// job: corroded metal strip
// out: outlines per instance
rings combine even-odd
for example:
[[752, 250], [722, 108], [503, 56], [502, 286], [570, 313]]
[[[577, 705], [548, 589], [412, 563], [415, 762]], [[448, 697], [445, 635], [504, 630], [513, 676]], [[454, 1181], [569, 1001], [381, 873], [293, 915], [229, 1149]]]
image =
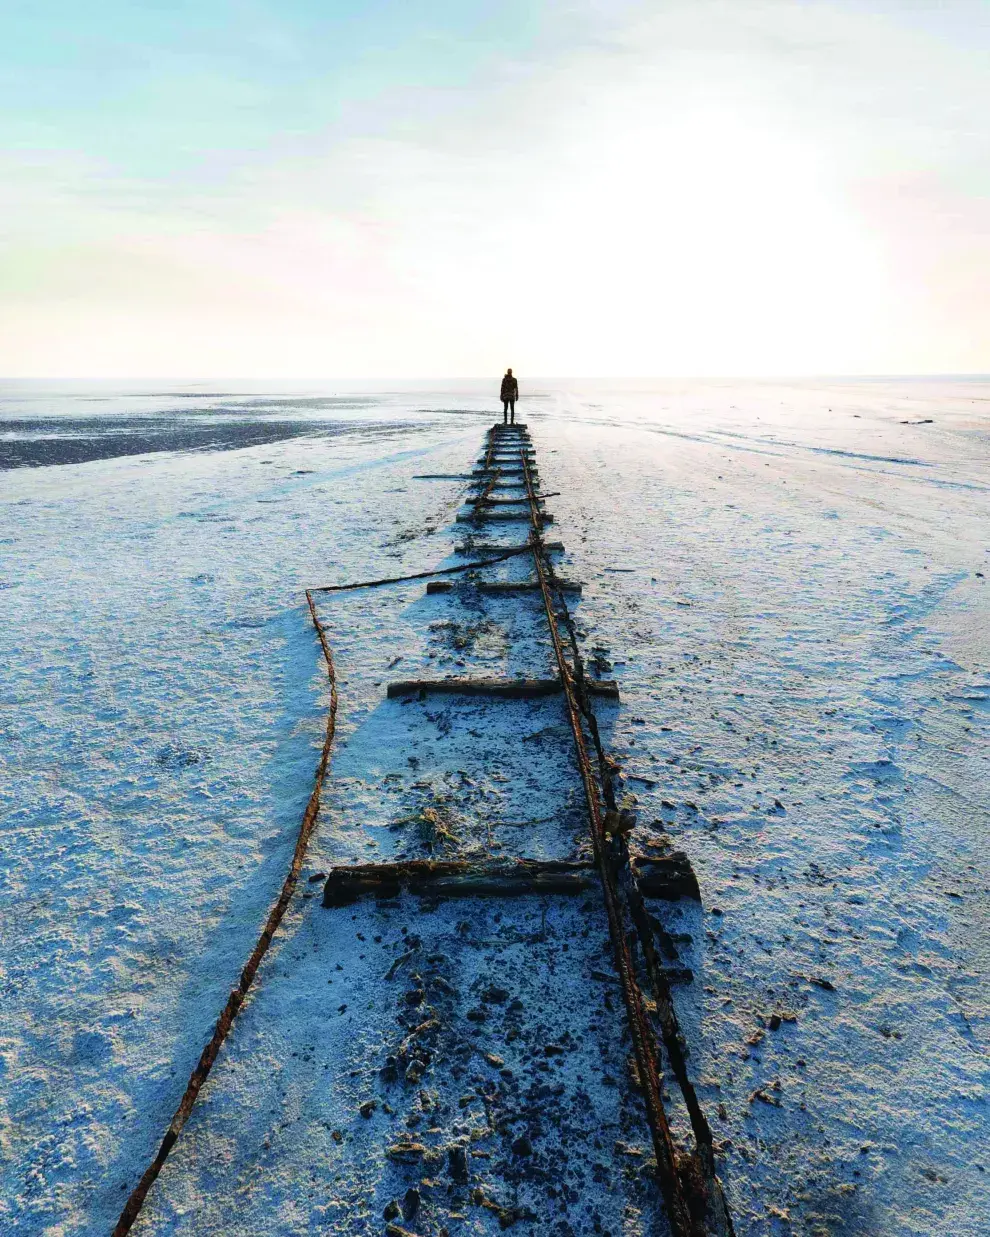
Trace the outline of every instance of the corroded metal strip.
[[187, 1086], [157, 1152], [128, 1199], [113, 1231], [113, 1237], [122, 1237], [130, 1231], [142, 1208], [148, 1193], [185, 1125], [256, 976], [259, 967], [285, 914], [295, 890], [319, 810], [321, 791], [326, 775], [335, 732], [338, 700], [334, 662], [325, 631], [317, 616], [311, 593], [307, 590], [307, 601], [325, 658], [330, 688], [330, 704], [324, 741], [311, 795], [304, 811], [291, 862], [280, 893], [235, 987], [230, 993], [213, 1033], [189, 1079]]
[[531, 536], [534, 564], [540, 582], [548, 624], [560, 675], [565, 687], [565, 698], [587, 805], [593, 850], [600, 876], [614, 958], [620, 981], [659, 1172], [669, 1222], [674, 1237], [695, 1237], [695, 1230], [678, 1169], [678, 1161], [661, 1095], [660, 1073], [655, 1037], [646, 1012], [644, 998], [635, 975], [633, 960], [626, 935], [616, 882], [607, 849], [600, 792], [593, 773], [585, 739], [570, 667], [565, 656], [547, 583], [542, 548], [542, 520], [527, 467], [525, 474], [527, 490], [530, 495]]

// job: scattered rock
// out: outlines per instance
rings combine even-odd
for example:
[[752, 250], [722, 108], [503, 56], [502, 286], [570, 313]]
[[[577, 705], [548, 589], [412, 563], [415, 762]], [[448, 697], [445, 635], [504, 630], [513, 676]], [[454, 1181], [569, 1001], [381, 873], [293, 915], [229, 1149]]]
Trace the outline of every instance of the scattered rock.
[[410, 1187], [406, 1192], [402, 1204], [402, 1214], [405, 1221], [412, 1221], [418, 1213], [420, 1207], [421, 1197], [419, 1192], [415, 1187]]
[[455, 1182], [463, 1183], [467, 1182], [469, 1175], [468, 1160], [466, 1148], [456, 1144], [448, 1149], [448, 1163], [451, 1176]]
[[419, 1163], [428, 1149], [422, 1144], [411, 1140], [405, 1140], [388, 1147], [386, 1153], [389, 1158], [396, 1162], [411, 1164]]

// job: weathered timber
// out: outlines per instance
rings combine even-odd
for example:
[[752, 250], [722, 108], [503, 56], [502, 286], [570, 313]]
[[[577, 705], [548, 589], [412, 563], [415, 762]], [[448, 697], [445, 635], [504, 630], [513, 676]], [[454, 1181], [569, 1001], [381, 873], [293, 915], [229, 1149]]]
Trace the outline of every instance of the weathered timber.
[[[521, 553], [531, 548], [528, 544], [520, 546], [505, 546], [492, 543], [480, 543], [473, 545], [464, 543], [453, 546], [453, 554], [495, 553], [512, 551]], [[549, 552], [563, 552], [565, 548], [563, 542], [545, 542], [542, 547]]]
[[[388, 900], [406, 891], [422, 896], [447, 897], [507, 897], [531, 895], [583, 893], [598, 886], [598, 878], [592, 861], [496, 861], [480, 862], [413, 860], [399, 863], [351, 865], [331, 868], [324, 886], [323, 906], [329, 908], [350, 905], [364, 895]], [[650, 884], [651, 896], [674, 900], [684, 897], [697, 898], [697, 882], [689, 860], [683, 852], [673, 852], [663, 858], [638, 860], [641, 881]], [[687, 979], [687, 975], [677, 974], [677, 979]]]
[[[529, 501], [528, 496], [524, 496], [515, 498], [500, 498], [490, 496], [486, 498], [474, 497], [469, 497], [464, 500], [467, 505], [478, 505], [482, 504], [499, 506], [500, 505], [506, 505], [517, 506], [527, 504]], [[538, 495], [535, 500], [540, 503], [544, 500]]]
[[[461, 581], [457, 583], [445, 580], [428, 582], [426, 592], [430, 595], [451, 592], [460, 587], [473, 588], [482, 593], [500, 595], [510, 595], [529, 592], [540, 592], [539, 581], [499, 581], [495, 582]], [[561, 591], [580, 594], [583, 586], [577, 581], [558, 580], [555, 585]]]
[[[506, 698], [535, 698], [556, 694], [564, 690], [560, 679], [524, 679], [465, 677], [450, 677], [436, 680], [420, 679], [399, 681], [388, 684], [387, 691], [388, 698], [396, 698], [417, 693], [486, 696], [494, 696]], [[614, 680], [594, 680], [588, 682], [588, 689], [592, 694], [616, 700], [620, 699], [618, 685]]]
[[[509, 466], [500, 466], [497, 470], [503, 478], [515, 477], [524, 478], [524, 472], [523, 467]], [[469, 480], [480, 480], [490, 476], [495, 469], [486, 468], [482, 466], [471, 473]], [[530, 475], [535, 479], [539, 479], [539, 470], [535, 467], [530, 470]], [[523, 480], [511, 481], [512, 486], [518, 486], [523, 484]]]
[[[532, 518], [528, 511], [492, 511], [483, 513], [477, 512], [469, 514], [461, 514], [456, 517], [456, 522], [461, 523], [475, 522], [477, 518], [492, 521], [520, 521], [529, 522]], [[553, 516], [549, 514], [541, 514], [542, 522], [548, 524], [553, 522]]]

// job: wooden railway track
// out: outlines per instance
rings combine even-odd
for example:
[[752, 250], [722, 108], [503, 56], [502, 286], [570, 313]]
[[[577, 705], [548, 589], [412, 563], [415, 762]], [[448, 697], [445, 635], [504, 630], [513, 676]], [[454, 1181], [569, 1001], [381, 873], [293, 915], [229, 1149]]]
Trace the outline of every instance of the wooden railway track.
[[[314, 602], [314, 592], [378, 586], [396, 581], [474, 573], [460, 584], [443, 581], [427, 586], [430, 594], [470, 590], [482, 596], [539, 596], [557, 669], [557, 678], [456, 678], [400, 681], [387, 685], [388, 698], [437, 693], [521, 699], [559, 695], [564, 702], [582, 786], [593, 860], [535, 861], [523, 855], [495, 862], [417, 861], [342, 866], [330, 870], [324, 887], [323, 907], [346, 906], [365, 896], [392, 900], [404, 891], [430, 898], [514, 898], [530, 894], [564, 896], [599, 886], [603, 898], [614, 965], [621, 991], [666, 1214], [656, 1219], [675, 1237], [726, 1237], [734, 1231], [715, 1168], [712, 1136], [689, 1076], [685, 1049], [670, 985], [691, 975], [677, 963], [676, 944], [646, 907], [646, 898], [701, 898], [689, 860], [678, 851], [650, 861], [632, 857], [615, 789], [614, 770], [602, 743], [593, 705], [595, 697], [618, 699], [618, 685], [591, 678], [586, 673], [566, 598], [580, 593], [580, 584], [558, 577], [552, 559], [564, 546], [544, 540], [544, 529], [554, 518], [546, 511], [527, 427], [495, 425], [488, 431], [485, 450], [470, 478], [477, 491], [466, 500], [471, 511], [456, 518], [479, 531], [491, 522], [513, 520], [528, 524], [528, 540], [512, 547], [481, 543], [456, 546], [455, 554], [486, 554], [486, 559], [415, 575], [307, 590], [308, 605], [326, 663], [332, 695], [327, 728], [313, 791], [302, 821], [290, 869], [266, 925], [198, 1063], [159, 1148], [121, 1213], [112, 1237], [122, 1237], [130, 1230], [193, 1108], [292, 897], [315, 823], [335, 730], [337, 693], [332, 650]], [[525, 554], [532, 558], [533, 578], [525, 581], [482, 581], [478, 571]], [[674, 1082], [688, 1115], [693, 1147], [676, 1138], [664, 1099], [665, 1076]], [[507, 496], [499, 490], [523, 487], [522, 496]]]

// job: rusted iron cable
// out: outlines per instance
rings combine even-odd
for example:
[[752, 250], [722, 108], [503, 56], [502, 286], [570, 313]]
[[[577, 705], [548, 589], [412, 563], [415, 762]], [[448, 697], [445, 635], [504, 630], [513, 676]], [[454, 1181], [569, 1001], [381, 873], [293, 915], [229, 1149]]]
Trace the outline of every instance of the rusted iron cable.
[[[722, 1237], [730, 1237], [734, 1230], [722, 1187], [715, 1170], [713, 1137], [687, 1069], [686, 1052], [675, 1010], [668, 971], [662, 965], [657, 954], [656, 940], [669, 960], [676, 957], [676, 949], [661, 925], [648, 914], [640, 881], [632, 865], [626, 839], [617, 836], [610, 841], [622, 879], [622, 889], [643, 950], [644, 960], [657, 1007], [657, 1018], [672, 1072], [682, 1093], [696, 1143], [696, 1152], [706, 1195], [704, 1202], [710, 1229]], [[564, 600], [553, 562], [546, 562], [548, 579], [561, 601], [559, 617], [567, 629], [580, 707], [593, 740], [606, 807], [617, 809], [612, 772], [613, 767], [604, 750], [591, 699], [596, 681], [587, 677], [573, 621]]]
[[478, 560], [464, 564], [401, 576], [384, 578], [338, 585], [316, 586], [307, 590], [307, 595], [319, 592], [340, 592], [382, 586], [394, 583], [404, 582], [467, 571], [497, 563], [518, 555], [531, 552], [531, 547], [527, 545], [522, 547], [516, 547], [482, 560]]
[[[687, 1071], [686, 1053], [673, 1002], [668, 971], [663, 967], [657, 954], [655, 935], [668, 958], [676, 957], [676, 950], [663, 928], [648, 914], [640, 881], [632, 864], [626, 840], [615, 836], [610, 843], [622, 881], [622, 890], [643, 951], [646, 968], [655, 999], [662, 1040], [674, 1075], [684, 1099], [696, 1145], [696, 1155], [702, 1178], [704, 1197], [692, 1197], [692, 1217], [696, 1222], [704, 1210], [708, 1229], [722, 1237], [732, 1237], [734, 1230], [722, 1188], [715, 1171], [713, 1136]], [[545, 555], [544, 566], [547, 579], [559, 601], [557, 616], [565, 625], [570, 642], [574, 685], [579, 707], [592, 738], [606, 807], [617, 809], [611, 765], [605, 753], [591, 700], [595, 681], [587, 678], [574, 624], [552, 562]]]
[[325, 631], [317, 615], [311, 592], [307, 590], [306, 595], [311, 615], [324, 655], [330, 687], [330, 702], [324, 741], [316, 771], [313, 789], [304, 811], [291, 862], [278, 898], [269, 914], [264, 927], [240, 976], [237, 986], [231, 991], [211, 1037], [191, 1075], [185, 1090], [157, 1152], [128, 1199], [113, 1231], [113, 1237], [123, 1237], [128, 1233], [142, 1209], [148, 1193], [188, 1120], [198, 1097], [251, 987], [294, 893], [319, 811], [321, 792], [328, 768], [331, 749], [335, 734], [338, 699], [334, 662]]
[[587, 804], [593, 851], [600, 876], [614, 958], [620, 981], [641, 1085], [669, 1222], [674, 1237], [694, 1237], [695, 1231], [678, 1169], [678, 1160], [661, 1095], [660, 1070], [654, 1034], [646, 1012], [643, 995], [636, 978], [632, 956], [626, 935], [621, 905], [608, 851], [599, 789], [594, 777], [584, 735], [571, 669], [565, 656], [548, 587], [543, 554], [541, 517], [524, 455], [520, 452], [527, 491], [530, 498], [531, 538], [534, 566], [540, 583], [548, 624], [561, 679], [564, 684], [566, 704]]
[[496, 468], [489, 479], [485, 484], [481, 492], [475, 500], [474, 510], [472, 513], [473, 522], [479, 523], [483, 516], [483, 510], [486, 505], [496, 485], [500, 475], [500, 470]]

